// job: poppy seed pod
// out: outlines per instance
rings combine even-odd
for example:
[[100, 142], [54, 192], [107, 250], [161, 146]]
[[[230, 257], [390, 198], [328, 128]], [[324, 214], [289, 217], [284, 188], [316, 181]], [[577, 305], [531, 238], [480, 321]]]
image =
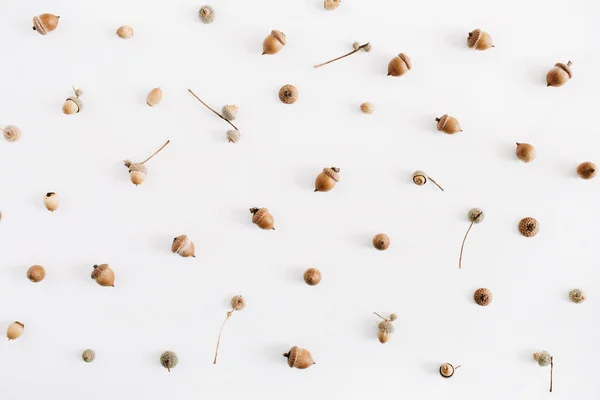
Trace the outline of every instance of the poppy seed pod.
[[338, 8], [340, 3], [340, 0], [324, 0], [324, 8], [327, 10], [334, 10]]
[[305, 271], [303, 276], [305, 283], [309, 285], [310, 286], [315, 286], [319, 284], [321, 280], [321, 273], [318, 269], [314, 268], [310, 268]]
[[467, 43], [469, 48], [473, 48], [477, 50], [486, 50], [492, 47], [495, 47], [492, 42], [492, 38], [488, 33], [483, 31], [479, 29], [476, 29], [471, 32], [468, 35]]
[[224, 119], [228, 121], [232, 121], [236, 119], [238, 112], [238, 107], [235, 105], [224, 105], [222, 109], [222, 113], [221, 113]]
[[487, 306], [491, 303], [493, 298], [492, 294], [490, 290], [486, 288], [478, 288], [474, 293], [474, 299], [475, 303], [481, 306]]
[[7, 141], [11, 142], [15, 142], [19, 140], [21, 135], [21, 130], [17, 126], [11, 125], [7, 125], [4, 129], [0, 128], [4, 135], [4, 137]]
[[521, 234], [526, 237], [532, 237], [536, 235], [539, 231], [540, 227], [539, 226], [539, 222], [535, 218], [527, 217], [519, 221], [518, 229]]
[[48, 211], [54, 212], [58, 207], [59, 205], [59, 199], [58, 195], [54, 192], [49, 192], [45, 194], [44, 199], [44, 204]]
[[139, 163], [135, 163], [130, 160], [125, 160], [124, 164], [128, 169], [130, 175], [130, 179], [133, 184], [137, 186], [143, 183], [145, 179], [147, 172], [147, 168], [144, 164], [151, 159], [166, 147], [170, 142], [168, 139], [163, 146], [145, 160]]
[[200, 8], [199, 13], [199, 17], [202, 22], [206, 24], [209, 24], [213, 22], [215, 17], [215, 12], [213, 8], [211, 6], [205, 5]]
[[455, 367], [451, 364], [449, 363], [444, 363], [440, 366], [439, 371], [440, 375], [444, 378], [449, 378], [453, 376], [455, 372], [456, 369], [460, 368], [460, 365]]
[[437, 130], [443, 132], [447, 134], [454, 134], [463, 131], [457, 119], [447, 114], [445, 114], [440, 117], [435, 119], [437, 123]]
[[320, 172], [315, 181], [315, 187], [314, 192], [327, 192], [334, 188], [337, 182], [339, 182], [339, 175], [340, 169], [336, 167], [329, 168], [324, 168], [321, 173]]
[[570, 300], [575, 303], [578, 304], [584, 301], [585, 301], [586, 297], [585, 293], [582, 290], [578, 289], [574, 289], [570, 291], [569, 296]]
[[372, 240], [373, 245], [376, 249], [381, 251], [386, 250], [388, 249], [391, 243], [390, 239], [386, 234], [380, 233], [374, 236]]
[[531, 144], [525, 143], [518, 143], [517, 141], [516, 154], [518, 158], [518, 159], [526, 163], [528, 163], [536, 159], [536, 152], [535, 148]]
[[83, 351], [82, 356], [83, 361], [87, 363], [94, 361], [95, 357], [95, 353], [94, 351], [90, 349], [87, 349]]
[[273, 55], [279, 52], [286, 44], [286, 36], [281, 32], [277, 30], [272, 30], [270, 34], [264, 39], [263, 44], [263, 51], [262, 55]]
[[115, 277], [114, 271], [110, 268], [108, 264], [102, 264], [98, 265], [93, 265], [94, 270], [92, 271], [91, 278], [95, 280], [100, 286], [109, 287], [114, 287]]
[[67, 98], [63, 105], [62, 110], [64, 114], [69, 115], [78, 113], [82, 110], [83, 104], [80, 98], [79, 98], [82, 94], [82, 90], [80, 89], [73, 88], [75, 95]]
[[132, 27], [128, 25], [123, 25], [118, 28], [116, 32], [117, 36], [123, 39], [128, 39], [132, 37], [134, 33]]
[[308, 350], [300, 348], [298, 346], [294, 346], [288, 351], [282, 355], [287, 358], [287, 361], [290, 368], [305, 369], [315, 364], [311, 354]]
[[404, 53], [400, 53], [399, 55], [395, 57], [389, 62], [388, 67], [388, 76], [392, 76], [396, 77], [404, 75], [407, 71], [411, 70], [412, 66], [410, 58]]
[[15, 321], [10, 324], [7, 329], [6, 335], [9, 341], [10, 340], [14, 340], [20, 337], [22, 334], [24, 330], [24, 324], [18, 321]]
[[560, 63], [556, 63], [554, 67], [547, 73], [546, 79], [547, 83], [547, 87], [559, 87], [563, 85], [572, 78], [572, 72], [571, 68], [572, 62], [570, 61], [566, 64]]
[[57, 16], [49, 13], [45, 13], [40, 15], [33, 18], [33, 30], [38, 31], [41, 35], [45, 35], [49, 32], [55, 30], [58, 24], [60, 16]]
[[185, 235], [181, 235], [174, 238], [171, 248], [172, 253], [176, 253], [183, 257], [195, 257], [195, 247], [193, 242]]
[[42, 281], [45, 277], [46, 273], [44, 267], [40, 265], [33, 265], [28, 269], [27, 274], [27, 278], [32, 282], [36, 283]]
[[270, 213], [267, 208], [249, 208], [252, 215], [252, 222], [260, 228], [264, 230], [275, 230], [274, 225], [274, 218]]
[[595, 163], [588, 161], [587, 161], [578, 165], [577, 169], [577, 173], [582, 179], [586, 179], [586, 180], [594, 178], [597, 174], [597, 167]]
[[159, 104], [161, 102], [163, 94], [162, 89], [159, 87], [152, 89], [148, 94], [146, 100], [147, 105], [151, 106], [152, 107]]
[[161, 354], [160, 358], [160, 362], [163, 367], [168, 369], [170, 373], [170, 369], [176, 367], [178, 363], [178, 357], [176, 353], [172, 351], [166, 351]]
[[296, 87], [293, 85], [287, 84], [283, 86], [282, 86], [279, 91], [279, 97], [281, 101], [285, 104], [292, 104], [296, 102], [298, 98], [298, 91]]

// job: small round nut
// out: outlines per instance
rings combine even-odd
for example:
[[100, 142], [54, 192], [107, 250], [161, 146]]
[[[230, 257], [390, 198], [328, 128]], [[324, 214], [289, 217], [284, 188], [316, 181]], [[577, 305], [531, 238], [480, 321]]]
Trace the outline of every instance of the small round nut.
[[90, 349], [87, 349], [83, 351], [82, 355], [82, 359], [87, 363], [94, 361], [95, 357], [95, 353], [94, 351]]
[[550, 353], [544, 350], [543, 351], [537, 352], [533, 354], [534, 359], [536, 360], [539, 366], [544, 367], [550, 365], [552, 362], [552, 357]]
[[363, 113], [366, 114], [370, 115], [371, 114], [375, 111], [373, 104], [369, 103], [370, 102], [366, 102], [361, 104], [360, 108]]
[[390, 239], [386, 234], [380, 233], [374, 236], [372, 241], [373, 245], [376, 249], [381, 251], [386, 250], [388, 249], [391, 243]]
[[481, 223], [484, 219], [485, 218], [485, 214], [482, 209], [476, 208], [472, 208], [469, 212], [468, 216], [470, 221], [476, 224], [477, 224]]
[[521, 234], [526, 237], [532, 237], [536, 235], [539, 231], [540, 227], [539, 226], [539, 222], [535, 218], [527, 217], [519, 221], [518, 229]]
[[226, 132], [226, 137], [227, 135], [228, 142], [232, 143], [236, 143], [240, 140], [241, 136], [240, 132], [237, 130], [231, 129]]
[[594, 178], [597, 174], [597, 168], [596, 164], [590, 161], [586, 161], [578, 165], [577, 169], [577, 173], [582, 179], [586, 179], [586, 180]]
[[231, 306], [234, 310], [239, 311], [243, 309], [246, 305], [245, 299], [240, 295], [237, 295], [231, 298]]
[[206, 24], [209, 24], [213, 22], [215, 17], [215, 12], [214, 10], [211, 6], [205, 5], [200, 8], [199, 13], [199, 17], [202, 22]]
[[134, 33], [132, 27], [128, 25], [123, 25], [118, 28], [116, 32], [117, 36], [123, 39], [128, 39], [132, 37]]
[[585, 301], [586, 297], [585, 293], [582, 290], [578, 289], [574, 289], [570, 291], [569, 296], [570, 300], [575, 303], [578, 304]]
[[44, 267], [40, 265], [33, 265], [28, 269], [27, 273], [27, 277], [31, 282], [35, 282], [36, 283], [42, 281], [45, 277], [46, 273]]
[[310, 268], [305, 271], [303, 276], [305, 283], [311, 286], [314, 286], [319, 284], [321, 280], [321, 273], [318, 269], [314, 268]]
[[474, 302], [481, 306], [488, 306], [492, 301], [492, 294], [490, 290], [486, 288], [478, 288], [474, 293]]
[[282, 102], [286, 104], [292, 104], [296, 102], [298, 98], [298, 91], [296, 87], [292, 85], [288, 84], [281, 87], [279, 93], [279, 97]]

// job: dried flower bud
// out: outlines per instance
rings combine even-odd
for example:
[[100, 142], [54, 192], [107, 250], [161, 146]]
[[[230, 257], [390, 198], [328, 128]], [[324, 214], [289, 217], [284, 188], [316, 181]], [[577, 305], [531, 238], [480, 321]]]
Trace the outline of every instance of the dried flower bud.
[[87, 363], [94, 361], [95, 357], [95, 353], [94, 351], [90, 349], [87, 349], [83, 351], [82, 355], [82, 359]]
[[41, 282], [45, 277], [46, 273], [44, 267], [40, 265], [33, 265], [28, 269], [27, 274], [27, 278], [32, 282], [36, 282], [34, 283]]
[[375, 111], [374, 108], [373, 104], [372, 104], [368, 102], [364, 102], [366, 103], [362, 103], [360, 106], [361, 111], [365, 114], [371, 114]]
[[539, 226], [539, 222], [534, 218], [528, 217], [522, 219], [518, 225], [518, 229], [521, 234], [526, 237], [532, 237], [536, 235], [539, 231], [540, 227]]
[[205, 5], [200, 8], [199, 13], [199, 17], [202, 22], [206, 24], [209, 24], [213, 22], [215, 17], [215, 12], [213, 8], [211, 6]]
[[21, 135], [21, 129], [16, 126], [12, 125], [8, 125], [3, 129], [0, 128], [3, 131], [5, 139], [10, 142], [15, 142], [19, 140]]
[[321, 280], [321, 273], [318, 269], [314, 268], [310, 268], [305, 271], [303, 276], [305, 283], [311, 286], [314, 286], [319, 284]]
[[490, 290], [486, 288], [480, 288], [475, 291], [474, 296], [474, 300], [478, 305], [483, 306], [488, 306], [492, 301], [492, 294]]
[[279, 97], [282, 102], [286, 104], [292, 104], [296, 102], [298, 98], [298, 91], [296, 87], [288, 84], [281, 87], [279, 93]]
[[375, 235], [372, 240], [373, 245], [376, 249], [381, 251], [386, 250], [389, 248], [391, 242], [389, 237], [386, 234], [380, 233], [376, 235]]
[[586, 297], [585, 293], [582, 290], [578, 289], [574, 289], [570, 291], [569, 296], [570, 300], [575, 303], [577, 304], [585, 301]]
[[470, 221], [476, 224], [477, 224], [481, 223], [484, 219], [485, 218], [485, 214], [482, 209], [476, 208], [472, 208], [469, 212], [468, 216]]
[[222, 114], [223, 118], [229, 121], [232, 121], [236, 119], [238, 112], [238, 107], [235, 105], [224, 105], [222, 109]]
[[178, 357], [176, 353], [172, 351], [166, 351], [161, 354], [160, 358], [160, 362], [163, 367], [168, 369], [170, 373], [170, 369], [176, 367], [178, 363]]
[[117, 36], [123, 39], [128, 39], [132, 37], [134, 33], [132, 27], [128, 25], [123, 25], [118, 28], [116, 32]]
[[389, 320], [392, 321], [398, 320], [396, 319], [398, 318], [397, 314], [393, 313], [391, 314], [390, 315]]
[[526, 163], [528, 163], [536, 159], [536, 152], [535, 148], [531, 144], [525, 143], [516, 143], [517, 147], [516, 148], [516, 154], [519, 159], [520, 160]]
[[235, 295], [231, 300], [231, 305], [233, 310], [239, 311], [243, 309], [246, 305], [245, 299], [240, 295]]

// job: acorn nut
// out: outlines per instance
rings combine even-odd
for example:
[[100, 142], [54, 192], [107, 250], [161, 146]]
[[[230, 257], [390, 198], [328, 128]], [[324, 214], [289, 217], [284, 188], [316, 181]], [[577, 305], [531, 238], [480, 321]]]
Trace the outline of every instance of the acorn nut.
[[10, 142], [15, 142], [19, 140], [21, 136], [21, 131], [19, 127], [13, 125], [9, 125], [4, 128], [4, 129], [0, 128], [0, 131], [2, 131], [6, 140]]
[[298, 91], [296, 87], [288, 84], [281, 87], [279, 93], [279, 97], [282, 102], [286, 104], [292, 104], [296, 102], [298, 98]]
[[128, 169], [130, 175], [130, 179], [133, 184], [137, 186], [143, 183], [145, 179], [147, 172], [147, 168], [144, 164], [155, 156], [165, 148], [170, 142], [168, 139], [163, 146], [150, 156], [142, 162], [136, 163], [129, 160], [125, 160], [124, 164]]
[[249, 208], [252, 215], [252, 222], [260, 228], [264, 230], [275, 230], [274, 225], [274, 218], [270, 213], [267, 208]]
[[378, 338], [379, 342], [383, 344], [389, 341], [391, 335], [394, 331], [394, 327], [392, 322], [397, 319], [397, 315], [393, 312], [388, 319], [375, 312], [373, 313], [383, 320], [378, 325]]
[[118, 28], [116, 32], [117, 36], [123, 39], [128, 39], [132, 37], [134, 33], [132, 27], [128, 25], [123, 25]]
[[586, 297], [585, 293], [582, 290], [578, 289], [574, 289], [570, 291], [569, 296], [570, 300], [575, 303], [578, 304], [585, 301]]
[[481, 306], [488, 306], [492, 301], [493, 296], [490, 290], [486, 288], [478, 288], [474, 293], [474, 299], [475, 303]]
[[73, 88], [75, 95], [76, 96], [67, 98], [63, 105], [62, 110], [64, 114], [68, 115], [75, 114], [80, 112], [83, 106], [81, 99], [79, 98], [82, 94], [82, 90], [80, 89]]
[[58, 207], [59, 205], [59, 199], [58, 195], [54, 192], [48, 192], [44, 197], [44, 204], [48, 211], [54, 212]]
[[486, 50], [495, 46], [493, 45], [491, 36], [486, 32], [479, 29], [476, 29], [471, 32], [468, 35], [467, 43], [469, 48], [473, 48], [477, 50]]
[[153, 89], [147, 94], [146, 101], [147, 105], [152, 107], [157, 105], [161, 102], [163, 94], [162, 89], [159, 87]]
[[287, 358], [287, 361], [290, 368], [305, 369], [315, 364], [313, 360], [312, 356], [308, 350], [300, 348], [298, 346], [294, 346], [288, 351], [282, 355]]
[[95, 280], [100, 286], [107, 287], [114, 287], [115, 275], [114, 271], [110, 268], [108, 264], [102, 264], [98, 265], [93, 266], [94, 269], [91, 274], [91, 278]]
[[270, 34], [264, 39], [263, 44], [263, 51], [262, 55], [273, 55], [278, 53], [286, 44], [286, 36], [281, 32], [277, 30], [272, 30]]
[[174, 238], [172, 244], [171, 249], [172, 253], [176, 253], [182, 257], [195, 257], [195, 247], [193, 242], [189, 239], [187, 235], [181, 235]]
[[46, 273], [44, 267], [40, 265], [33, 265], [28, 269], [27, 273], [27, 277], [30, 281], [35, 283], [40, 282], [45, 278]]
[[38, 32], [42, 35], [46, 35], [49, 32], [55, 30], [58, 24], [60, 16], [57, 16], [49, 13], [45, 13], [40, 15], [33, 18], [33, 30]]
[[94, 361], [95, 357], [95, 353], [94, 351], [90, 349], [87, 349], [83, 351], [82, 356], [83, 361], [87, 363]]
[[309, 285], [310, 286], [315, 286], [319, 284], [321, 280], [321, 273], [318, 269], [314, 268], [310, 268], [305, 271], [303, 276], [305, 283]]
[[534, 146], [530, 144], [526, 143], [517, 143], [516, 152], [518, 159], [526, 163], [533, 161], [536, 157], [536, 151]]
[[566, 64], [560, 63], [556, 63], [554, 67], [547, 73], [546, 79], [547, 83], [547, 87], [559, 87], [563, 85], [572, 78], [572, 73], [571, 68], [572, 62], [570, 61]]
[[178, 357], [176, 353], [172, 351], [166, 351], [161, 354], [160, 358], [160, 362], [163, 367], [168, 369], [169, 373], [172, 367], [173, 368], [177, 366], [178, 362]]
[[457, 119], [447, 114], [445, 114], [440, 117], [435, 119], [437, 123], [437, 130], [443, 132], [447, 134], [454, 134], [463, 131]]
[[407, 71], [411, 70], [412, 66], [410, 58], [404, 53], [400, 53], [399, 55], [395, 57], [389, 62], [388, 67], [388, 76], [392, 76], [397, 77], [404, 75]]
[[18, 321], [14, 321], [8, 326], [6, 334], [8, 340], [15, 340], [21, 336], [24, 330], [24, 324]]
[[518, 229], [521, 234], [526, 237], [532, 237], [536, 235], [539, 231], [540, 227], [539, 226], [539, 222], [534, 218], [528, 217], [524, 218], [519, 222]]
[[200, 8], [199, 13], [199, 17], [202, 22], [206, 24], [209, 24], [213, 22], [215, 17], [215, 12], [214, 10], [211, 6], [205, 5]]
[[314, 192], [327, 192], [333, 189], [339, 180], [339, 175], [340, 169], [336, 167], [332, 167], [330, 168], [324, 168], [321, 173], [320, 172], [315, 181], [315, 187]]
[[338, 8], [340, 3], [340, 0], [324, 0], [324, 8], [327, 10], [334, 10]]
[[363, 113], [366, 114], [370, 115], [371, 114], [375, 111], [373, 104], [369, 103], [370, 102], [365, 102], [360, 105], [360, 108]]
[[386, 234], [380, 233], [374, 236], [372, 240], [373, 245], [376, 249], [381, 251], [386, 250], [389, 248], [391, 242], [389, 237]]
[[587, 179], [585, 180], [591, 179], [595, 177], [597, 173], [597, 166], [593, 162], [587, 161], [578, 165], [577, 170], [577, 174], [583, 179]]

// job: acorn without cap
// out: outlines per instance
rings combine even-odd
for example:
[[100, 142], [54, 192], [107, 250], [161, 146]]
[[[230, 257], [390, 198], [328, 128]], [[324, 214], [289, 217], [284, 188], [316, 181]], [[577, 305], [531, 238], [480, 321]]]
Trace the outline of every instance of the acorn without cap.
[[114, 271], [110, 268], [108, 264], [102, 264], [98, 265], [93, 265], [94, 270], [91, 274], [91, 278], [95, 280], [100, 286], [109, 287], [114, 287], [115, 277]]
[[410, 58], [404, 53], [400, 53], [399, 55], [395, 57], [389, 62], [388, 67], [388, 76], [392, 76], [396, 77], [404, 75], [407, 71], [411, 70], [412, 66]]
[[315, 181], [315, 187], [314, 192], [327, 192], [334, 188], [337, 182], [339, 182], [339, 175], [340, 169], [336, 167], [329, 168], [324, 168], [321, 173], [320, 172]]
[[28, 269], [27, 274], [27, 278], [32, 282], [36, 282], [34, 283], [41, 282], [45, 277], [46, 273], [44, 267], [40, 265], [33, 265]]
[[172, 253], [176, 253], [183, 257], [195, 257], [195, 247], [193, 242], [185, 235], [181, 235], [174, 238], [171, 248]]
[[386, 250], [389, 248], [391, 242], [389, 237], [386, 234], [380, 233], [374, 236], [372, 240], [373, 245], [376, 249], [381, 251]]
[[33, 18], [33, 30], [38, 31], [41, 35], [45, 35], [49, 32], [55, 30], [58, 24], [60, 16], [57, 16], [49, 13], [45, 13], [40, 15]]
[[309, 285], [310, 286], [314, 286], [319, 284], [321, 280], [321, 273], [318, 269], [314, 268], [310, 268], [305, 271], [303, 276], [305, 283]]
[[577, 173], [582, 179], [586, 179], [586, 180], [594, 178], [597, 174], [597, 167], [595, 163], [588, 161], [587, 161], [578, 165], [577, 169]]
[[176, 353], [172, 351], [166, 351], [161, 354], [160, 358], [160, 362], [163, 367], [168, 369], [169, 373], [172, 367], [173, 368], [177, 366], [178, 362], [178, 357]]
[[547, 83], [547, 87], [551, 86], [554, 87], [559, 87], [565, 84], [568, 80], [572, 78], [572, 73], [571, 68], [572, 62], [569, 60], [567, 64], [560, 63], [556, 63], [554, 67], [548, 72], [546, 77]]
[[536, 151], [534, 146], [530, 144], [526, 143], [517, 143], [516, 152], [518, 159], [526, 163], [533, 161], [536, 157]]
[[80, 89], [73, 88], [75, 95], [67, 98], [63, 105], [62, 109], [63, 113], [69, 115], [78, 113], [82, 110], [83, 104], [80, 98], [79, 98], [82, 94], [82, 90]]
[[443, 132], [447, 134], [454, 134], [463, 131], [457, 119], [447, 114], [445, 114], [440, 117], [435, 119], [437, 123], [437, 130]]
[[152, 89], [148, 94], [146, 100], [147, 105], [151, 106], [152, 107], [159, 104], [161, 102], [163, 94], [162, 89], [159, 87]]
[[305, 369], [315, 364], [311, 354], [308, 350], [300, 348], [298, 346], [294, 346], [288, 351], [282, 355], [287, 358], [287, 361], [290, 368]]
[[123, 39], [128, 39], [132, 37], [134, 33], [132, 27], [128, 25], [123, 25], [118, 28], [116, 32], [117, 36]]
[[10, 340], [14, 340], [20, 337], [22, 334], [24, 330], [24, 324], [18, 321], [15, 321], [10, 324], [7, 329], [6, 335], [9, 341]]
[[58, 195], [54, 192], [48, 192], [44, 197], [44, 204], [48, 211], [54, 212], [58, 207], [59, 205], [59, 199]]
[[480, 29], [476, 29], [469, 33], [468, 37], [467, 42], [469, 48], [473, 48], [477, 50], [486, 50], [492, 47], [495, 47], [492, 42], [491, 36], [486, 32], [480, 30]]
[[278, 53], [286, 44], [286, 36], [281, 32], [277, 30], [272, 30], [270, 34], [264, 39], [263, 44], [263, 51], [262, 55], [272, 55]]
[[274, 218], [270, 213], [267, 208], [249, 208], [252, 215], [252, 222], [260, 228], [264, 230], [275, 230], [274, 225]]

